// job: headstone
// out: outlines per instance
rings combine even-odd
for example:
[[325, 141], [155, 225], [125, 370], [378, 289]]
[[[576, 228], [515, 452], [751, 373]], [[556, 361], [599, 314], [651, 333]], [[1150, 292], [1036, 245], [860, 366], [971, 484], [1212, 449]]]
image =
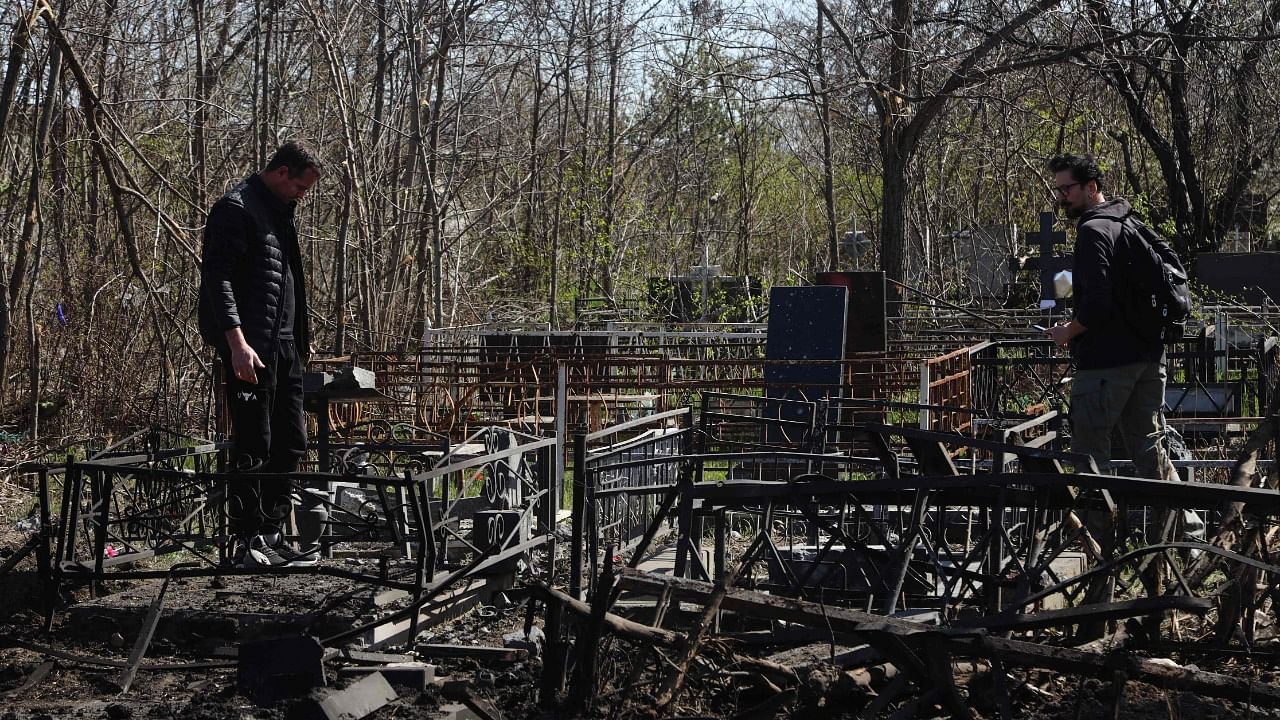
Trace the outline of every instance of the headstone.
[[[681, 323], [697, 321], [702, 318], [702, 306], [701, 297], [704, 278], [691, 275], [660, 278], [654, 277], [647, 279], [647, 299], [651, 314], [656, 320]], [[718, 275], [707, 279], [711, 302], [708, 306], [709, 320], [725, 322], [758, 322], [763, 299], [762, 287], [758, 278], [751, 276], [734, 276]]]
[[1209, 289], [1220, 293], [1234, 296], [1250, 304], [1260, 304], [1266, 299], [1273, 303], [1280, 299], [1280, 252], [1254, 252], [1250, 253], [1199, 253], [1196, 258], [1195, 279]]
[[345, 367], [333, 372], [305, 372], [303, 379], [304, 394], [320, 394], [332, 398], [340, 398], [348, 396], [358, 397], [372, 394], [377, 388], [375, 372], [357, 367]]
[[[766, 342], [766, 367], [763, 375], [768, 386], [767, 397], [794, 400], [811, 401], [837, 392], [841, 383], [842, 366], [839, 362], [791, 364], [777, 361], [842, 360], [845, 355], [845, 331], [848, 290], [842, 286], [810, 286], [806, 287], [774, 287], [770, 294], [770, 308]], [[785, 420], [803, 420], [804, 407], [793, 403], [777, 404], [777, 418]]]
[[849, 357], [858, 352], [887, 352], [886, 293], [886, 281], [884, 271], [844, 271], [840, 272], [822, 272], [817, 274], [817, 286], [842, 286], [848, 290], [845, 329], [845, 357]]
[[[482, 510], [475, 513], [472, 522], [472, 544], [482, 553], [487, 554], [496, 553], [508, 547], [528, 540], [528, 523], [523, 521], [521, 512], [514, 510]], [[512, 531], [518, 527], [522, 528], [512, 536]], [[512, 537], [508, 542], [508, 536]]]
[[962, 264], [961, 272], [968, 281], [971, 294], [979, 298], [1004, 299], [1007, 294], [1007, 285], [1012, 281], [1012, 274], [1005, 260], [1009, 255], [1011, 247], [1010, 239], [1018, 230], [1007, 225], [998, 225], [981, 226], [954, 235], [958, 255]]

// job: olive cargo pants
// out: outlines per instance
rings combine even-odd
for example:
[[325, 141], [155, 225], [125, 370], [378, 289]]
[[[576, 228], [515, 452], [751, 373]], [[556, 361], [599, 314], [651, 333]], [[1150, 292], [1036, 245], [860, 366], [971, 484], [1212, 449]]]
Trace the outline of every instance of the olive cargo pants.
[[1142, 362], [1112, 368], [1077, 371], [1072, 381], [1070, 414], [1073, 451], [1090, 455], [1101, 471], [1107, 472], [1112, 458], [1112, 431], [1118, 426], [1126, 448], [1135, 465], [1135, 476], [1161, 479], [1166, 456], [1159, 441], [1162, 433], [1161, 410], [1164, 400], [1166, 370], [1164, 364]]
[[[1070, 413], [1073, 451], [1091, 456], [1102, 473], [1111, 472], [1112, 430], [1118, 427], [1129, 456], [1134, 460], [1134, 476], [1156, 479], [1177, 480], [1178, 476], [1167, 456], [1162, 439], [1164, 432], [1162, 409], [1165, 398], [1166, 369], [1165, 364], [1141, 362], [1112, 368], [1078, 371], [1072, 380]], [[1182, 535], [1187, 538], [1204, 540], [1204, 521], [1193, 510], [1184, 510], [1182, 514]], [[1109, 525], [1096, 513], [1090, 512], [1086, 523], [1095, 534]]]

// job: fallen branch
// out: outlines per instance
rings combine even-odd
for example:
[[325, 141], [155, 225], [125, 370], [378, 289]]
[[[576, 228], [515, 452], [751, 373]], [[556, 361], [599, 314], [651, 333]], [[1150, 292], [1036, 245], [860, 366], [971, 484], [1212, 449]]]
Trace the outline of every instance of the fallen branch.
[[681, 645], [680, 655], [665, 677], [657, 696], [656, 703], [659, 708], [666, 708], [674, 702], [682, 689], [690, 665], [696, 657], [703, 642], [718, 613], [728, 585], [732, 584], [736, 578], [736, 573], [729, 573], [721, 582], [716, 583], [706, 602], [704, 610], [696, 629], [685, 638]]
[[[1153, 660], [1125, 655], [1109, 655], [990, 636], [982, 632], [959, 631], [843, 608], [833, 607], [729, 587], [720, 606], [725, 610], [746, 613], [757, 618], [770, 618], [818, 626], [830, 626], [835, 633], [867, 642], [875, 647], [886, 637], [894, 637], [908, 645], [938, 647], [958, 656], [997, 659], [1007, 666], [1036, 668], [1109, 679], [1116, 670], [1123, 670], [1129, 679], [1164, 687], [1280, 708], [1280, 687], [1240, 677], [1170, 666]], [[674, 597], [703, 603], [713, 590], [712, 584], [692, 580], [653, 575], [623, 568], [618, 581], [619, 587], [653, 593], [670, 584]]]
[[577, 660], [570, 687], [567, 704], [569, 712], [574, 714], [590, 709], [596, 695], [597, 669], [596, 664], [604, 620], [612, 603], [614, 578], [613, 547], [606, 551], [606, 559], [596, 586], [586, 625], [579, 635], [575, 648]]
[[[602, 619], [604, 627], [615, 634], [633, 641], [671, 648], [678, 648], [683, 637], [675, 632], [642, 624], [607, 612]], [[792, 683], [798, 682], [798, 676], [791, 667], [730, 652], [726, 658], [731, 662], [766, 674], [772, 677]], [[534, 591], [545, 599], [559, 601], [566, 610], [580, 618], [590, 617], [591, 606], [547, 585], [543, 580], [531, 579], [526, 582]]]

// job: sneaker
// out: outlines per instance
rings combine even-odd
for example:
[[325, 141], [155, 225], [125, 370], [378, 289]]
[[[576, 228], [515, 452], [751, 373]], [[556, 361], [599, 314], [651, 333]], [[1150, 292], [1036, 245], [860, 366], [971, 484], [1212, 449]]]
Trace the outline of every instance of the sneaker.
[[255, 536], [248, 544], [238, 565], [243, 568], [284, 567], [289, 565], [289, 561], [282, 556], [271, 546], [265, 542], [261, 536]]
[[293, 545], [284, 541], [283, 535], [277, 530], [269, 530], [260, 536], [264, 545], [272, 549], [278, 555], [285, 560], [288, 566], [297, 567], [306, 567], [313, 566], [317, 563], [319, 554], [319, 544], [313, 544], [305, 548], [300, 552], [294, 549]]
[[295, 550], [289, 543], [282, 542], [273, 546], [269, 546], [279, 557], [283, 558], [289, 567], [309, 567], [314, 566], [318, 563], [319, 551], [319, 546], [311, 546], [303, 548], [302, 551]]

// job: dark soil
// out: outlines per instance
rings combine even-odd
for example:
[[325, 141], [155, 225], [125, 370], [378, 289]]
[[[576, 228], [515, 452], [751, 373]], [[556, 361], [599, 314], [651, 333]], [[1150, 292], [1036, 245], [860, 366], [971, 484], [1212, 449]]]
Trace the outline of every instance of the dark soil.
[[[43, 617], [39, 611], [38, 582], [28, 560], [0, 579], [0, 598], [10, 610], [0, 622], [0, 720], [56, 718], [166, 718], [200, 720], [302, 717], [313, 703], [304, 696], [258, 706], [238, 690], [235, 662], [226, 655], [243, 640], [305, 634], [321, 637], [361, 624], [378, 613], [390, 612], [404, 604], [374, 605], [374, 591], [351, 581], [311, 575], [178, 579], [169, 586], [163, 612], [143, 665], [214, 663], [223, 667], [141, 671], [127, 693], [119, 690], [120, 669], [93, 664], [100, 661], [126, 662], [147, 609], [160, 586], [157, 580], [109, 582], [97, 599], [80, 589], [56, 614], [52, 633], [42, 633]], [[436, 676], [467, 680], [477, 696], [491, 700], [508, 717], [535, 717], [537, 670], [533, 661], [486, 665], [465, 658], [434, 661]], [[523, 606], [507, 601], [504, 593], [419, 637], [419, 642], [502, 647], [503, 636], [524, 625]], [[450, 703], [434, 685], [423, 689], [397, 686], [397, 699], [368, 718], [436, 718], [439, 706]], [[64, 653], [47, 677], [25, 690], [15, 693], [54, 651]], [[342, 687], [349, 681], [336, 678], [341, 659], [325, 662], [329, 687]], [[405, 653], [409, 648], [385, 647], [376, 652]]]
[[[231, 649], [247, 639], [307, 634], [325, 638], [399, 606], [374, 604], [374, 591], [350, 581], [315, 575], [175, 579], [169, 587], [162, 618], [145, 658], [146, 665], [216, 663], [222, 666], [141, 672], [127, 693], [119, 690], [120, 669], [92, 664], [96, 661], [125, 662], [160, 581], [109, 581], [96, 599], [81, 587], [54, 616], [53, 632], [44, 633], [38, 583], [31, 558], [0, 579], [0, 720], [168, 718], [198, 720], [281, 719], [304, 718], [309, 699], [298, 696], [260, 707], [239, 691]], [[1273, 710], [1125, 681], [1119, 699], [1115, 682], [1016, 670], [1007, 685], [1014, 717], [1042, 720], [1202, 720], [1279, 717]], [[612, 637], [601, 640], [597, 666], [599, 688], [593, 708], [581, 716], [597, 718], [653, 718], [657, 685], [669, 668], [671, 653]], [[725, 664], [724, 642], [709, 642], [691, 672], [687, 687], [666, 717], [737, 717], [748, 708], [768, 706], [778, 692], [764, 679]], [[500, 710], [504, 718], [567, 717], [539, 708], [540, 658], [507, 664], [463, 658], [433, 660], [437, 676], [466, 681], [474, 694]], [[528, 618], [528, 594], [518, 587], [486, 597], [484, 603], [428, 630], [418, 642], [501, 647], [507, 634], [522, 630]], [[814, 671], [786, 705], [751, 717], [854, 718], [873, 696], [860, 689], [850, 690], [838, 671]], [[396, 699], [367, 718], [442, 718], [438, 708], [451, 703], [435, 685], [423, 690], [399, 685]], [[978, 718], [998, 718], [998, 692], [987, 667], [957, 673], [960, 690]], [[1280, 674], [1264, 663], [1200, 657], [1174, 660], [1274, 685]], [[52, 655], [33, 646], [66, 653], [41, 682], [15, 693]], [[695, 613], [672, 612], [665, 627], [684, 631]], [[335, 658], [324, 665], [329, 686], [343, 687], [336, 674], [343, 661]], [[0, 548], [0, 563], [23, 540], [10, 530]], [[921, 707], [914, 717], [944, 717], [944, 709]], [[538, 604], [531, 622], [541, 628], [545, 622]], [[377, 652], [406, 653], [410, 648], [384, 647]], [[647, 609], [635, 619], [648, 623], [653, 609]]]
[[[288, 699], [260, 708], [238, 691], [235, 667], [142, 672], [128, 693], [119, 692], [117, 668], [95, 668], [82, 662], [59, 660], [48, 677], [25, 692], [10, 695], [48, 656], [18, 647], [7, 647], [0, 662], [0, 720], [34, 720], [46, 718], [169, 718], [189, 720], [293, 719], [309, 706], [305, 698]], [[235, 624], [228, 617], [286, 607], [280, 628], [337, 591], [302, 593], [318, 578], [297, 576], [289, 578], [247, 578], [242, 587], [213, 590], [206, 579], [174, 584], [165, 614], [174, 620], [162, 626], [147, 655], [147, 664], [218, 661], [217, 648], [234, 645]], [[1117, 709], [1115, 683], [1018, 670], [1014, 675], [1029, 685], [1010, 682], [1015, 717], [1051, 720], [1122, 718], [1126, 720], [1198, 720], [1280, 716], [1269, 710], [1128, 681]], [[112, 583], [115, 593], [93, 602], [87, 598], [58, 614], [53, 634], [39, 633], [42, 617], [30, 607], [17, 607], [0, 629], [1, 633], [86, 658], [126, 661], [135, 630], [113, 609], [148, 599], [145, 583]], [[652, 700], [660, 666], [650, 649], [612, 638], [602, 643], [599, 668], [603, 687], [590, 717], [653, 717]], [[541, 666], [538, 660], [509, 664], [488, 664], [465, 658], [436, 661], [437, 675], [468, 680], [475, 695], [490, 701], [508, 718], [557, 717], [536, 705]], [[736, 676], [728, 679], [708, 666], [697, 669], [671, 717], [726, 717], [769, 700], [772, 693], [757, 680]], [[505, 607], [482, 606], [438, 627], [420, 639], [424, 642], [502, 646], [502, 636], [524, 626], [525, 605], [513, 602]], [[448, 701], [435, 686], [422, 690], [399, 686], [396, 700], [368, 718], [435, 718]], [[802, 692], [793, 709], [764, 717], [853, 718], [864, 705], [866, 697], [849, 696], [832, 703], [819, 694]], [[998, 717], [990, 673], [981, 668], [960, 682], [978, 718]], [[31, 588], [34, 577], [15, 571], [0, 583], [6, 598], [23, 595], [20, 586]], [[1264, 683], [1278, 679], [1247, 664], [1228, 662], [1204, 669], [1253, 674]], [[337, 662], [327, 664], [330, 684], [335, 682]], [[943, 716], [940, 710], [922, 710], [919, 717]], [[222, 611], [207, 606], [212, 602], [224, 602]]]

